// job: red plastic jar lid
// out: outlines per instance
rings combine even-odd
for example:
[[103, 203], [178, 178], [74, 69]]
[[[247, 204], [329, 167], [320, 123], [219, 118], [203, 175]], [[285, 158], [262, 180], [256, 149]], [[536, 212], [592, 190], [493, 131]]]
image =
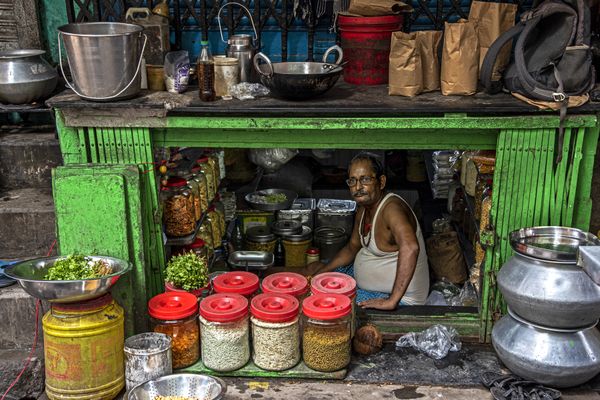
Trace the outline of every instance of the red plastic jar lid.
[[150, 316], [154, 318], [167, 321], [170, 320], [179, 320], [194, 315], [198, 310], [198, 306], [197, 297], [191, 293], [171, 292], [167, 292], [155, 296], [151, 298], [148, 304], [148, 311]]
[[310, 249], [306, 250], [306, 253], [312, 255], [316, 255], [320, 254], [320, 252], [318, 248], [308, 248]]
[[264, 293], [254, 297], [251, 302], [251, 312], [253, 316], [263, 321], [270, 322], [287, 322], [292, 320], [298, 316], [299, 310], [299, 303], [297, 299], [291, 295], [283, 294]]
[[206, 155], [205, 157], [201, 157], [197, 159], [197, 163], [206, 163], [208, 162], [208, 158]]
[[167, 182], [166, 186], [169, 187], [180, 187], [185, 186], [187, 185], [187, 181], [185, 178], [179, 177], [172, 177], [168, 179]]
[[320, 274], [312, 278], [311, 285], [311, 290], [313, 294], [342, 294], [351, 297], [356, 294], [356, 283], [355, 279], [348, 275], [337, 272], [329, 272]]
[[337, 294], [316, 294], [306, 298], [303, 302], [302, 308], [304, 315], [310, 318], [321, 320], [331, 320], [340, 318], [349, 315], [352, 310], [351, 302], [348, 296]]
[[216, 293], [234, 293], [246, 296], [254, 294], [259, 289], [259, 279], [257, 275], [249, 272], [240, 271], [242, 272], [229, 272], [215, 277], [213, 281], [213, 287]]
[[248, 311], [248, 301], [244, 296], [237, 294], [232, 294], [218, 293], [204, 298], [200, 303], [200, 315], [205, 319], [214, 322], [233, 322], [247, 315]]
[[299, 296], [308, 292], [308, 280], [303, 276], [297, 273], [289, 272], [281, 272], [279, 273], [271, 274], [263, 279], [262, 284], [262, 291], [265, 293], [282, 294], [286, 294], [294, 296]]
[[184, 247], [187, 249], [196, 249], [201, 248], [205, 246], [205, 243], [203, 239], [197, 238], [194, 242]]

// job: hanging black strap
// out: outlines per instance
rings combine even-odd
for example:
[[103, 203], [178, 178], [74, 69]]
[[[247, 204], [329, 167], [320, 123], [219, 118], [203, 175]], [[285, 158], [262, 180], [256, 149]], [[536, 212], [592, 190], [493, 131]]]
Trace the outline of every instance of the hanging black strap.
[[491, 94], [498, 93], [502, 88], [501, 82], [497, 81], [492, 81], [492, 75], [494, 66], [497, 58], [504, 45], [520, 34], [525, 27], [525, 22], [520, 22], [499, 36], [489, 48], [484, 58], [480, 71], [480, 80], [485, 92]]

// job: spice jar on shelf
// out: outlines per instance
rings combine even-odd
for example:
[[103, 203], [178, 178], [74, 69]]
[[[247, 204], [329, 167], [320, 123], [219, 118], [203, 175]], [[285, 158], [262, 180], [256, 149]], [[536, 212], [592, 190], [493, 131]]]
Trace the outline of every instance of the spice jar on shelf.
[[312, 243], [312, 230], [307, 226], [302, 226], [302, 230], [301, 233], [284, 236], [283, 243], [285, 250], [285, 267], [304, 267], [306, 264], [305, 252], [308, 250]]
[[276, 294], [283, 294], [290, 295], [296, 298], [301, 302], [309, 293], [309, 287], [307, 278], [297, 273], [291, 272], [279, 272], [266, 276], [262, 281], [261, 287], [263, 293]]
[[276, 237], [267, 226], [255, 226], [250, 228], [246, 229], [245, 238], [245, 246], [246, 250], [253, 251], [264, 251], [272, 253], [274, 252], [276, 243], [277, 242]]
[[196, 237], [203, 240], [208, 253], [211, 258], [214, 253], [214, 248], [212, 230], [210, 223], [205, 217], [202, 223], [198, 230]]
[[221, 247], [221, 242], [223, 233], [221, 230], [221, 226], [220, 219], [215, 210], [214, 206], [209, 206], [208, 213], [205, 219], [209, 221], [211, 228], [212, 232], [213, 244], [215, 248]]
[[197, 163], [205, 177], [207, 182], [208, 200], [209, 204], [214, 198], [217, 190], [217, 186], [215, 186], [214, 171], [211, 166], [208, 162], [208, 157], [202, 157], [197, 160]]
[[194, 207], [194, 214], [197, 222], [200, 218], [202, 213], [201, 206], [201, 200], [200, 189], [198, 183], [195, 179], [195, 174], [191, 173], [187, 173], [182, 177], [187, 180], [187, 185], [191, 188], [191, 192], [192, 200]]
[[355, 279], [348, 275], [337, 272], [327, 272], [315, 276], [311, 281], [311, 292], [313, 295], [322, 294], [337, 294], [347, 296], [351, 302], [351, 313], [352, 335], [353, 337], [356, 327], [356, 304], [355, 300], [356, 296], [357, 286]]
[[199, 348], [198, 304], [197, 297], [190, 293], [172, 292], [166, 292], [153, 297], [149, 300], [148, 307], [152, 331], [165, 334], [171, 337], [172, 341], [172, 355], [173, 369], [182, 368], [194, 364], [200, 357]]
[[191, 170], [194, 175], [193, 179], [198, 186], [201, 214], [207, 211], [209, 204], [209, 197], [207, 184], [206, 177], [199, 166], [196, 166]]
[[207, 156], [209, 165], [211, 166], [214, 173], [215, 191], [215, 195], [218, 191], [218, 188], [220, 184], [220, 173], [218, 159], [215, 153], [209, 153]]
[[251, 304], [252, 350], [254, 364], [260, 368], [272, 371], [282, 371], [294, 367], [300, 360], [300, 335], [299, 312], [299, 302], [295, 297], [284, 294], [263, 293], [253, 298]]
[[161, 188], [160, 195], [160, 199], [163, 210], [163, 222], [165, 226], [165, 231], [167, 235], [176, 237], [185, 236], [191, 234], [195, 231], [196, 223], [193, 200], [191, 193], [191, 189], [187, 184], [186, 179], [179, 177], [172, 177], [167, 180], [166, 185]]
[[310, 247], [312, 248], [307, 249], [305, 254], [307, 255], [305, 257], [306, 261], [306, 265], [308, 265], [314, 262], [319, 262], [320, 260], [320, 252], [318, 248]]
[[351, 316], [352, 308], [350, 299], [346, 296], [335, 294], [317, 294], [306, 298], [303, 302], [302, 311], [304, 316], [302, 337], [303, 359], [307, 367], [321, 372], [331, 372], [343, 369], [350, 363], [351, 353]]
[[212, 280], [213, 289], [216, 293], [227, 294], [238, 294], [248, 298], [251, 298], [259, 290], [259, 279], [257, 275], [251, 272], [239, 271], [232, 271], [217, 276]]
[[200, 304], [200, 324], [202, 355], [202, 360], [205, 366], [213, 370], [223, 372], [236, 370], [246, 365], [250, 358], [249, 326], [248, 309], [248, 300], [243, 296], [236, 294], [225, 294], [221, 293], [209, 296], [203, 299]]

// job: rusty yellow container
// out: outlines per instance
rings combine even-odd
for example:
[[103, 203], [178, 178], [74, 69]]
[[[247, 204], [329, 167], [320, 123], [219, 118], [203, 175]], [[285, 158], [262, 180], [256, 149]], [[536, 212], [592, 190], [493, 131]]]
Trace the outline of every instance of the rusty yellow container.
[[43, 316], [43, 323], [45, 365], [45, 378], [46, 394], [50, 400], [64, 400], [68, 399], [85, 400], [107, 400], [114, 399], [125, 385], [124, 366], [124, 311], [112, 298], [109, 293], [99, 298], [84, 302], [68, 304], [53, 304], [51, 310]]

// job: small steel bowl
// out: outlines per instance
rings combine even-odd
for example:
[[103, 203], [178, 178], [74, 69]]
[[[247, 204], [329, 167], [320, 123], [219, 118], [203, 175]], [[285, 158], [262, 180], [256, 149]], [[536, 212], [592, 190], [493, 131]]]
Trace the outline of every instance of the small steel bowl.
[[145, 382], [133, 388], [129, 393], [128, 400], [153, 400], [158, 396], [175, 396], [188, 397], [200, 400], [217, 400], [222, 399], [226, 392], [226, 384], [219, 378], [198, 374], [180, 373], [165, 376]]
[[[264, 211], [275, 211], [282, 210], [290, 208], [297, 197], [297, 193], [289, 190], [279, 189], [265, 189], [250, 193], [245, 196], [245, 200], [250, 204], [252, 208]], [[286, 194], [286, 200], [282, 202], [278, 203], [262, 203], [254, 201], [255, 196], [265, 196], [272, 194]]]
[[23, 289], [32, 296], [39, 299], [57, 303], [66, 303], [83, 301], [93, 299], [103, 295], [117, 282], [120, 276], [128, 272], [132, 267], [131, 262], [111, 257], [103, 256], [88, 256], [92, 261], [101, 260], [107, 262], [112, 268], [113, 273], [96, 279], [53, 281], [43, 279], [48, 269], [57, 261], [66, 257], [64, 256], [57, 256], [29, 260], [15, 264], [6, 268], [4, 272], [7, 277], [17, 280]]

